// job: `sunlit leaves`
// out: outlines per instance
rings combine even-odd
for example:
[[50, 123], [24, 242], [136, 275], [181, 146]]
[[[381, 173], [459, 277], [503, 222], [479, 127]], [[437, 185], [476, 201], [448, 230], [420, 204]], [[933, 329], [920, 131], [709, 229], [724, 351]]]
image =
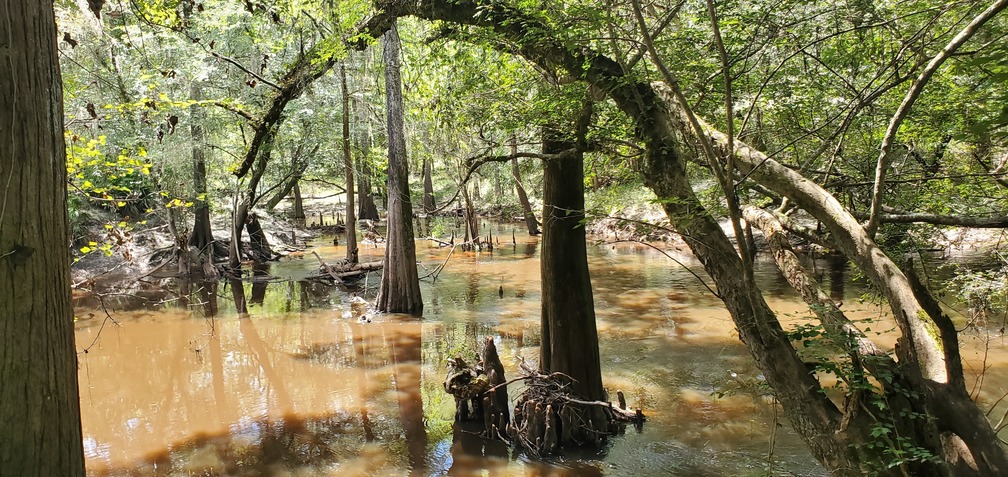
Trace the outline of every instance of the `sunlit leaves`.
[[[137, 199], [134, 188], [147, 182], [145, 176], [150, 176], [152, 165], [143, 146], [113, 148], [107, 142], [107, 136], [101, 135], [91, 139], [86, 139], [69, 131], [65, 133], [68, 179], [71, 191], [82, 195], [89, 200], [102, 202], [120, 208], [127, 205], [127, 200]], [[114, 156], [105, 152], [112, 149], [118, 149]]]

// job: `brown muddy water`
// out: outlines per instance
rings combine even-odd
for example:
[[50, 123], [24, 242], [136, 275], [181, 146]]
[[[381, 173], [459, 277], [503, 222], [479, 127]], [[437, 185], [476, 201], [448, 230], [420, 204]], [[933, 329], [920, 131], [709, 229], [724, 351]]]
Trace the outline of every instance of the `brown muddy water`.
[[[780, 415], [722, 305], [684, 266], [703, 274], [698, 263], [683, 251], [668, 250], [682, 265], [643, 245], [602, 243], [589, 247], [604, 379], [609, 391], [623, 390], [632, 406], [641, 406], [649, 419], [641, 432], [629, 431], [598, 450], [537, 463], [453, 426], [454, 401], [441, 388], [448, 356], [471, 356], [482, 337], [493, 336], [510, 377], [517, 376], [519, 360], [537, 361], [539, 333], [539, 241], [517, 232], [518, 245], [511, 245], [511, 225], [502, 225], [494, 233], [507, 240], [490, 253], [454, 252], [436, 281], [423, 279], [424, 318], [373, 314], [362, 300], [374, 300], [377, 273], [351, 291], [298, 280], [318, 267], [314, 258], [286, 259], [271, 266], [270, 274], [283, 280], [242, 286], [250, 302], [247, 315], [238, 316], [230, 284], [186, 284], [171, 280], [142, 282], [132, 296], [107, 296], [104, 302], [116, 325], [93, 300], [79, 300], [76, 311], [84, 444], [89, 475], [232, 476], [509, 475], [658, 475], [701, 476], [826, 475]], [[964, 334], [964, 357], [974, 374], [987, 367], [979, 398], [986, 409], [1008, 390], [1008, 349], [1001, 335]], [[857, 300], [863, 292], [844, 265], [823, 260], [814, 264], [825, 285], [852, 318], [873, 321], [868, 327], [890, 340], [892, 325], [879, 305]], [[790, 326], [807, 320], [810, 313], [767, 260], [758, 262], [757, 278], [769, 301]], [[449, 249], [417, 241], [422, 276], [444, 261]], [[343, 247], [323, 246], [315, 248], [327, 262], [344, 256]], [[384, 249], [364, 245], [361, 260], [380, 257]], [[1004, 403], [992, 415], [995, 421], [1004, 410]], [[515, 383], [509, 395], [516, 396], [521, 386]]]

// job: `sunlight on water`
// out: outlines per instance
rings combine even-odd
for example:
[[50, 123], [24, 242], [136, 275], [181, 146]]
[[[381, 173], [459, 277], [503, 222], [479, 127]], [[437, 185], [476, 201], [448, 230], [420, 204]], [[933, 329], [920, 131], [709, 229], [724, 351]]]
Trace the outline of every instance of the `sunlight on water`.
[[[472, 356], [482, 336], [495, 336], [508, 377], [517, 376], [519, 360], [537, 361], [539, 338], [539, 280], [538, 239], [517, 233], [518, 243], [511, 245], [511, 225], [497, 227], [495, 235], [506, 239], [491, 254], [455, 250], [437, 281], [423, 280], [424, 318], [373, 314], [350, 295], [373, 299], [379, 277], [374, 273], [350, 292], [300, 280], [317, 269], [315, 257], [282, 260], [271, 268], [272, 275], [286, 280], [243, 286], [244, 295], [254, 297], [247, 317], [236, 314], [230, 284], [181, 284], [174, 280], [143, 287], [143, 298], [106, 299], [118, 326], [104, 319], [105, 313], [86, 298], [78, 302], [77, 346], [81, 350], [79, 375], [86, 451], [89, 475], [236, 475], [362, 475], [765, 475], [771, 434], [775, 437], [773, 469], [781, 474], [824, 475], [780, 415], [721, 303], [693, 274], [649, 248], [631, 244], [600, 244], [589, 248], [604, 377], [609, 391], [623, 390], [632, 406], [642, 406], [649, 419], [643, 431], [613, 438], [605, 449], [538, 464], [453, 426], [454, 404], [441, 388], [448, 356]], [[872, 319], [871, 329], [892, 342], [892, 325], [878, 305], [858, 302], [860, 291], [844, 271], [820, 262], [821, 278], [852, 319]], [[758, 262], [757, 280], [786, 327], [807, 321], [809, 313], [768, 261]], [[968, 369], [1006, 369], [1008, 360], [1003, 337], [990, 342], [969, 335], [962, 340]], [[418, 241], [422, 277], [446, 260], [448, 249]], [[1008, 389], [1004, 374], [988, 372], [980, 400], [992, 403]], [[316, 249], [327, 262], [344, 256], [344, 248], [327, 244]], [[380, 260], [383, 249], [364, 244], [361, 261]], [[686, 254], [674, 257], [702, 277], [700, 265]]]

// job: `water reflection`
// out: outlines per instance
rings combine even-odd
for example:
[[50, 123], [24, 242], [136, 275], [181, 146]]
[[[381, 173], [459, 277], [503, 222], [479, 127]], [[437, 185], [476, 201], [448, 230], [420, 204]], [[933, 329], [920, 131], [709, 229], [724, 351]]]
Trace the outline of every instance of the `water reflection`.
[[[630, 244], [589, 246], [605, 382], [611, 393], [622, 389], [632, 405], [641, 404], [650, 417], [646, 431], [613, 438], [603, 455], [572, 456], [548, 463], [532, 463], [453, 424], [454, 402], [441, 391], [445, 359], [456, 354], [471, 357], [483, 336], [494, 337], [508, 377], [518, 376], [517, 362], [537, 360], [539, 337], [539, 287], [538, 238], [518, 236], [518, 245], [498, 247], [493, 254], [455, 252], [437, 282], [424, 281], [422, 292], [429, 305], [422, 320], [372, 314], [345, 290], [310, 281], [197, 283], [165, 281], [143, 286], [142, 301], [109, 301], [120, 327], [106, 327], [94, 347], [80, 357], [83, 424], [90, 475], [672, 475], [694, 476], [751, 474], [765, 468], [774, 414], [760, 377], [722, 305], [684, 266], [695, 272], [701, 267], [687, 255], [675, 255], [683, 267], [642, 246]], [[779, 280], [769, 261], [759, 260], [756, 273], [762, 287], [772, 290], [769, 303], [790, 324], [806, 319], [809, 311]], [[824, 474], [783, 422], [774, 447], [775, 469], [802, 475]], [[91, 343], [102, 328], [97, 301], [78, 300], [77, 343]], [[859, 294], [844, 278], [845, 263], [818, 263], [833, 294]], [[418, 259], [430, 268], [443, 262], [449, 249], [422, 241], [417, 246]], [[1001, 369], [1008, 367], [1008, 355], [999, 348], [984, 356], [967, 350], [966, 359]], [[849, 299], [844, 309], [854, 319], [883, 317], [879, 307]], [[299, 276], [298, 267], [310, 270], [317, 264], [295, 260], [270, 265], [270, 276]], [[987, 377], [982, 400], [1008, 389], [1003, 378]], [[344, 248], [327, 245], [318, 249], [325, 260], [344, 256]], [[376, 279], [371, 278], [354, 292], [370, 299]], [[362, 261], [380, 256], [381, 249], [362, 247]]]

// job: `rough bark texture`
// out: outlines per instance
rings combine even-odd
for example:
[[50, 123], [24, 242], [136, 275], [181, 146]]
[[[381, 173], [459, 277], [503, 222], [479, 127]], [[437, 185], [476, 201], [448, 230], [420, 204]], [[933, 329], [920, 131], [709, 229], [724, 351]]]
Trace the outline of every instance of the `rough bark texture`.
[[340, 72], [343, 114], [342, 123], [342, 141], [345, 170], [346, 192], [346, 225], [345, 229], [346, 239], [346, 258], [349, 263], [358, 263], [358, 255], [356, 231], [354, 176], [354, 164], [351, 152], [350, 121], [350, 104], [345, 63], [340, 63]]
[[[544, 161], [544, 189], [543, 230], [541, 260], [542, 304], [541, 311], [542, 337], [540, 347], [540, 368], [544, 373], [561, 372], [574, 378], [573, 392], [589, 400], [603, 400], [599, 352], [592, 292], [588, 267], [584, 223], [584, 187], [583, 154], [576, 154], [568, 159]], [[572, 142], [559, 139], [556, 132], [546, 130], [543, 139], [543, 153], [549, 154], [557, 153], [573, 147]]]
[[52, 3], [29, 0], [13, 0], [0, 3], [0, 476], [84, 476], [84, 466], [68, 256], [69, 230], [66, 202], [66, 161], [63, 128], [63, 92], [57, 57], [57, 35]]
[[388, 227], [386, 241], [386, 251], [383, 264], [384, 269], [376, 306], [379, 311], [421, 315], [423, 307], [418, 278], [412, 220], [412, 205], [409, 191], [408, 174], [403, 118], [403, 103], [400, 74], [400, 40], [394, 24], [384, 38], [384, 48], [385, 76], [387, 97], [386, 102], [389, 146], [388, 161]]

